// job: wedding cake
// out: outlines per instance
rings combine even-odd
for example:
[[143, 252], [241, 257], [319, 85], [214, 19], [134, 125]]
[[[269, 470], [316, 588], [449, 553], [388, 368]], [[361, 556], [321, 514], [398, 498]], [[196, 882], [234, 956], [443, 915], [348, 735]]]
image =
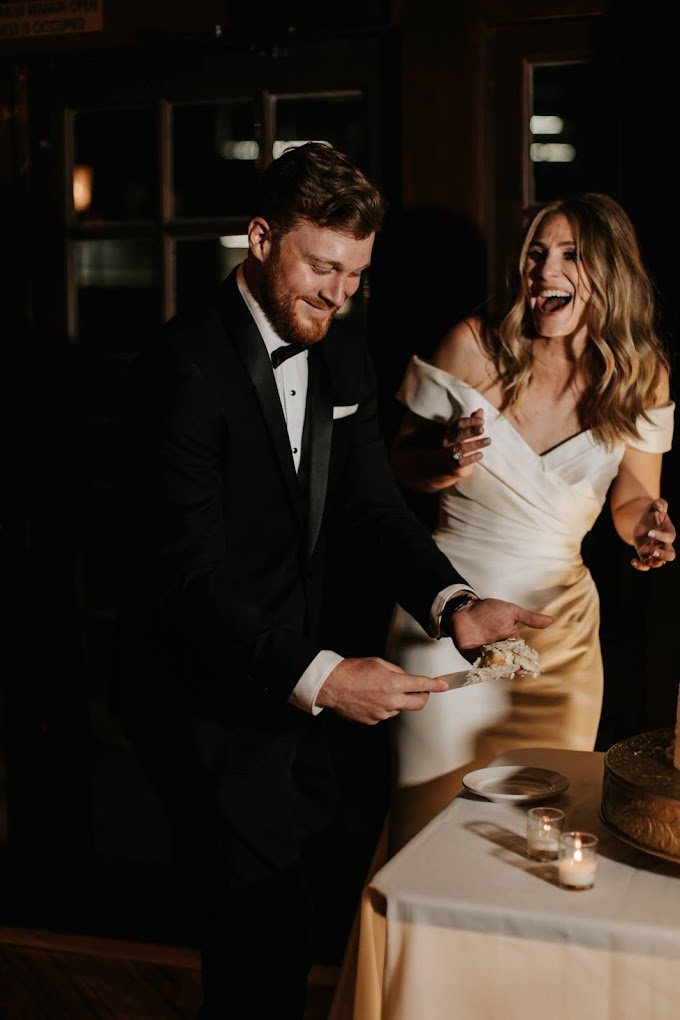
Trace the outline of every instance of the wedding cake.
[[680, 695], [679, 691], [676, 727], [644, 733], [628, 738], [612, 746], [605, 755], [601, 810], [602, 820], [622, 839], [642, 850], [666, 859], [680, 862]]
[[516, 674], [538, 676], [541, 672], [537, 651], [529, 646], [520, 638], [515, 639], [509, 638], [482, 646], [481, 654], [474, 662], [468, 673], [468, 679], [470, 683], [493, 679], [512, 679]]

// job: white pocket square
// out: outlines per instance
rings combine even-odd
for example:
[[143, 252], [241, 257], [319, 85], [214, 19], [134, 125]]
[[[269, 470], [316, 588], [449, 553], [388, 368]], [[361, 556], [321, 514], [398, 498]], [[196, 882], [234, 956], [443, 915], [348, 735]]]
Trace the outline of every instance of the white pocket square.
[[338, 405], [333, 407], [333, 420], [345, 417], [355, 413], [357, 410], [359, 405], [357, 403], [350, 405]]

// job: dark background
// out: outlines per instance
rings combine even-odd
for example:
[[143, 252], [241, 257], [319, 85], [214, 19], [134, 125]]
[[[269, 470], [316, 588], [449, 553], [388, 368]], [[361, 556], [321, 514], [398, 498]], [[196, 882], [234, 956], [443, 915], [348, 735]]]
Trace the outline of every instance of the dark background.
[[[2, 331], [0, 570], [3, 627], [0, 648], [0, 922], [192, 944], [192, 930], [180, 899], [168, 896], [168, 883], [176, 883], [161, 812], [108, 708], [108, 689], [117, 604], [117, 405], [129, 358], [171, 312], [220, 278], [217, 237], [243, 231], [247, 208], [211, 208], [209, 196], [226, 194], [219, 181], [223, 163], [191, 137], [192, 118], [173, 121], [176, 138], [185, 137], [184, 157], [171, 166], [164, 139], [173, 136], [164, 119], [178, 106], [252, 97], [262, 153], [276, 133], [271, 96], [356, 94], [359, 159], [390, 200], [390, 217], [377, 243], [365, 303], [352, 313], [365, 321], [378, 373], [385, 441], [392, 437], [402, 414], [394, 396], [410, 354], [428, 355], [448, 324], [501, 294], [508, 252], [533, 204], [575, 187], [607, 190], [622, 202], [636, 224], [659, 295], [660, 326], [675, 363], [678, 333], [678, 164], [673, 136], [679, 65], [661, 9], [652, 4], [499, 0], [347, 3], [339, 10], [307, 4], [234, 4], [210, 0], [158, 5], [148, 0], [104, 2], [101, 32], [13, 40], [0, 34], [1, 317]], [[605, 511], [586, 541], [585, 553], [601, 591], [606, 687], [598, 750], [636, 732], [673, 725], [679, 677], [674, 655], [678, 568], [646, 575], [635, 573]], [[384, 727], [366, 729], [326, 719], [346, 788], [343, 820], [320, 857], [335, 874], [320, 961], [336, 962], [386, 806], [390, 753]], [[343, 654], [380, 654], [390, 607], [377, 579], [362, 577], [352, 549], [335, 547], [327, 640]], [[80, 250], [110, 238], [139, 249], [138, 281], [149, 278], [148, 286], [78, 289]], [[532, 100], [536, 110], [562, 109], [580, 154], [574, 166], [529, 165], [525, 109]], [[107, 185], [84, 216], [73, 214], [70, 195], [71, 161], [85, 163], [104, 150]], [[665, 457], [663, 493], [677, 506], [677, 452]], [[259, 165], [234, 167], [233, 187], [246, 195]], [[564, 67], [534, 82], [533, 95], [526, 76], [528, 66]], [[432, 520], [430, 501], [410, 499], [417, 512]], [[132, 121], [119, 111], [143, 106], [148, 111]]]

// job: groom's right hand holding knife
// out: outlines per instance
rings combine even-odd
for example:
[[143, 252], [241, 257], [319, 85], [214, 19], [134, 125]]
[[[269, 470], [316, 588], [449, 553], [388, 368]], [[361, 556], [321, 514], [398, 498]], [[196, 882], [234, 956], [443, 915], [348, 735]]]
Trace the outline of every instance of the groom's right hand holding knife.
[[[378, 657], [344, 658], [329, 674], [316, 696], [316, 705], [321, 708], [329, 708], [350, 720], [371, 725], [392, 717], [405, 710], [416, 711], [422, 709], [432, 693], [440, 693], [449, 689], [446, 679], [419, 676], [405, 673], [401, 668]], [[455, 598], [456, 608], [447, 612], [446, 606], [442, 618], [442, 630], [450, 636], [460, 653], [472, 663], [483, 645], [518, 636], [518, 624], [540, 630], [552, 624], [552, 617], [497, 599], [479, 599], [473, 595], [462, 604]]]

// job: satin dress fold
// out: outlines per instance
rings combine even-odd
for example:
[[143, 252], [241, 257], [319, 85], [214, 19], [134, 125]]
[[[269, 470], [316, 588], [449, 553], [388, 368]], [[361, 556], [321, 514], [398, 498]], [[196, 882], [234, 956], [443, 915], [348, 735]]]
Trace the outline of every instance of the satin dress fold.
[[[491, 681], [431, 696], [423, 711], [401, 713], [393, 722], [396, 775], [390, 822], [389, 853], [393, 853], [419, 830], [460, 791], [462, 776], [512, 748], [533, 746], [593, 750], [597, 732], [603, 695], [603, 669], [599, 638], [600, 609], [597, 589], [580, 553], [583, 539], [598, 518], [624, 452], [624, 443], [608, 446], [597, 441], [590, 430], [581, 431], [540, 456], [526, 443], [509, 420], [471, 386], [414, 355], [397, 396], [417, 415], [444, 425], [481, 407], [485, 410], [485, 433], [492, 441], [471, 475], [440, 494], [435, 541], [480, 596], [501, 598], [553, 616], [555, 622], [545, 630], [525, 630], [521, 636], [538, 652], [542, 674], [507, 682]], [[464, 669], [469, 665], [448, 639], [432, 640], [411, 616], [397, 605], [389, 629], [385, 656], [411, 673], [434, 676]], [[661, 453], [671, 449], [674, 403], [648, 411], [650, 421], [639, 420], [640, 439], [628, 444], [638, 449]]]

